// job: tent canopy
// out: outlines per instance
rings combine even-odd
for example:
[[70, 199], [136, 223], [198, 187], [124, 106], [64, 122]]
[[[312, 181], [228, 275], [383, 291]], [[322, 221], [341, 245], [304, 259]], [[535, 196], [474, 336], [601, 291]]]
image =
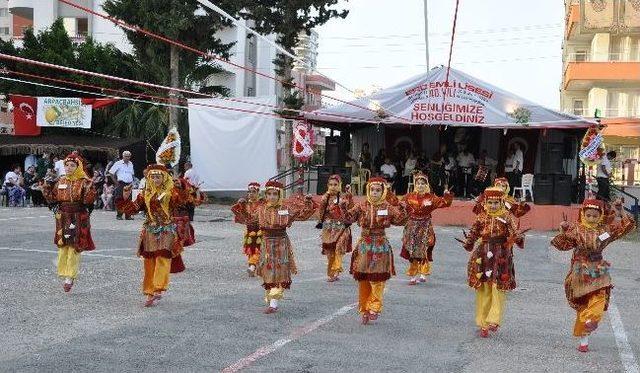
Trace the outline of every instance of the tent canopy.
[[452, 68], [447, 79], [447, 67], [439, 66], [426, 73], [411, 78], [397, 85], [380, 91], [368, 97], [360, 98], [349, 103], [321, 109], [308, 113], [305, 117], [314, 123], [331, 127], [358, 127], [369, 124], [406, 125], [423, 125], [468, 126], [505, 129], [574, 128], [586, 128], [597, 122], [546, 108]]

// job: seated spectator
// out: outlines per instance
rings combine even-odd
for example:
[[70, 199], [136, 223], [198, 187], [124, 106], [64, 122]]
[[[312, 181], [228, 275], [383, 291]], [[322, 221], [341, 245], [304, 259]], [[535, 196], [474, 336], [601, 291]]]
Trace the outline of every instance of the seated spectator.
[[392, 164], [391, 159], [387, 157], [385, 160], [384, 164], [380, 167], [380, 171], [382, 175], [389, 183], [392, 187], [393, 190], [393, 186], [397, 172], [397, 171], [396, 167]]
[[21, 171], [20, 166], [14, 165], [10, 171], [5, 175], [4, 186], [7, 193], [9, 207], [23, 206], [25, 195], [25, 191], [23, 187], [24, 181]]

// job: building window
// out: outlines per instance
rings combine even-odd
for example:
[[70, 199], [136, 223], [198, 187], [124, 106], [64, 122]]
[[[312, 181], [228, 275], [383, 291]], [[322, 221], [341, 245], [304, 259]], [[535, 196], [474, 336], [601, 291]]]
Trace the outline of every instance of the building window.
[[78, 18], [66, 17], [68, 18], [63, 18], [63, 22], [65, 29], [70, 37], [87, 36], [88, 34], [88, 18]]
[[255, 89], [252, 87], [247, 87], [247, 96], [250, 97], [254, 97], [255, 95]]
[[8, 8], [0, 8], [0, 17], [7, 17], [9, 13], [8, 12]]
[[583, 62], [587, 61], [587, 52], [584, 50], [578, 50], [580, 51], [576, 51], [574, 55], [575, 62]]
[[78, 35], [85, 36], [87, 36], [89, 31], [88, 26], [88, 19], [86, 18], [78, 18], [77, 21], [77, 31]]
[[9, 35], [10, 29], [9, 27], [0, 27], [0, 34], [3, 35]]
[[584, 100], [573, 100], [573, 113], [574, 115], [583, 116], [585, 115], [584, 102]]

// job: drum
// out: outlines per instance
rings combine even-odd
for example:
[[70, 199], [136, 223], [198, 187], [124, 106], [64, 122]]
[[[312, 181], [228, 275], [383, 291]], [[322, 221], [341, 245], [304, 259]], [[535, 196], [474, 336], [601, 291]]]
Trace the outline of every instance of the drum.
[[483, 182], [485, 181], [487, 177], [489, 172], [489, 168], [486, 166], [480, 165], [474, 178], [475, 180], [479, 182]]

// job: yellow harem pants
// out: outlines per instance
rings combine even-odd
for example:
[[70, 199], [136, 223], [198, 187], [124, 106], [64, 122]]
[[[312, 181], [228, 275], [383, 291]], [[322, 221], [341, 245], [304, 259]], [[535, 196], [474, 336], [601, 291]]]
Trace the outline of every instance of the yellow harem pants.
[[142, 287], [144, 295], [152, 295], [166, 291], [169, 284], [169, 280], [171, 264], [171, 259], [159, 256], [154, 258], [144, 258], [144, 274]]
[[596, 323], [600, 322], [605, 312], [605, 309], [608, 302], [608, 293], [606, 289], [602, 289], [589, 295], [587, 303], [581, 306], [577, 311], [576, 319], [574, 327], [574, 336], [581, 337], [590, 334], [586, 331], [585, 322], [589, 320]]
[[500, 326], [503, 315], [504, 307], [506, 300], [506, 292], [498, 289], [497, 288], [496, 284], [483, 283], [480, 288], [476, 289], [476, 325], [482, 328], [486, 328], [491, 324]]
[[253, 254], [247, 255], [248, 261], [248, 265], [250, 266], [252, 265], [257, 266], [258, 263], [260, 259], [260, 253], [258, 252]]
[[265, 290], [265, 296], [264, 300], [268, 305], [272, 299], [277, 300], [283, 299], [285, 289], [281, 287], [274, 287], [267, 290]]
[[60, 246], [58, 252], [58, 261], [57, 265], [58, 271], [58, 275], [61, 277], [75, 279], [78, 273], [80, 260], [80, 252], [77, 252], [73, 247], [69, 246]]
[[410, 262], [410, 264], [407, 270], [406, 274], [409, 276], [426, 275], [430, 275], [431, 273], [431, 263], [427, 261], [423, 262], [425, 263], [420, 263], [416, 261], [412, 262]]
[[328, 262], [327, 265], [327, 273], [328, 277], [333, 277], [339, 275], [343, 271], [342, 264], [343, 255], [335, 250], [331, 250], [326, 253]]
[[371, 312], [380, 313], [383, 308], [383, 296], [385, 285], [385, 281], [371, 281], [361, 280], [359, 283], [359, 313]]

